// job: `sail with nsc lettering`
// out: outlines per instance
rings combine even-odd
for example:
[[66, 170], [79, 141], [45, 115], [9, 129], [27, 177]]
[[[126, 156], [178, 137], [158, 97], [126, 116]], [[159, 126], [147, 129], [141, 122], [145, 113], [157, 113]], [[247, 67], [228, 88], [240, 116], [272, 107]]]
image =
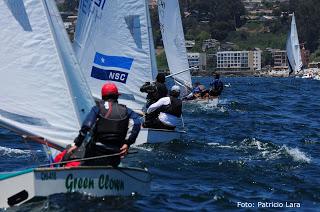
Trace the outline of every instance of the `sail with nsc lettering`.
[[[185, 70], [189, 69], [187, 54], [183, 29], [181, 19], [179, 4], [178, 0], [158, 0], [158, 11], [160, 24], [160, 28], [162, 36], [165, 51], [170, 71], [171, 74], [175, 74]], [[190, 71], [188, 71], [175, 75], [174, 77], [178, 83], [184, 85], [188, 87], [192, 87], [192, 84]]]
[[33, 136], [35, 140], [47, 141], [62, 148], [71, 143], [77, 134], [86, 115], [94, 104], [91, 94], [83, 77], [80, 73], [80, 67], [75, 56], [70, 42], [59, 13], [53, 0], [0, 0], [0, 69], [0, 125], [11, 129], [22, 135]]
[[120, 1], [116, 0], [103, 1], [80, 0], [78, 17], [75, 35], [74, 48], [82, 68], [85, 77], [95, 98], [101, 98], [100, 90], [103, 84], [107, 81], [111, 81], [116, 84], [121, 94], [119, 102], [125, 104], [133, 109], [141, 109], [145, 103], [145, 94], [140, 92], [140, 88], [145, 82], [154, 80], [157, 73], [155, 62], [152, 36], [149, 24], [148, 15], [148, 5], [145, 0], [124, 0]]
[[291, 27], [290, 32], [289, 32], [286, 45], [287, 56], [289, 68], [289, 74], [293, 73], [296, 74], [301, 70], [303, 65], [302, 60], [299, 42], [295, 17], [294, 13], [292, 14]]

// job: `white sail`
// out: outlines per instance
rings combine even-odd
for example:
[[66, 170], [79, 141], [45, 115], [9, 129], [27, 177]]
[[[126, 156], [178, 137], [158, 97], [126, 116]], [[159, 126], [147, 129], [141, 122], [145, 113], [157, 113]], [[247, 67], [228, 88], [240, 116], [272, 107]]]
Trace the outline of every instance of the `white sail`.
[[[169, 67], [171, 74], [173, 74], [189, 69], [187, 54], [185, 43], [184, 34], [182, 25], [179, 5], [178, 0], [158, 0], [158, 9], [160, 25], [161, 32], [166, 55]], [[180, 74], [174, 76], [177, 82], [187, 86], [188, 87], [192, 87], [192, 83], [191, 78], [190, 71], [187, 71]]]
[[288, 35], [286, 47], [287, 52], [287, 56], [290, 73], [293, 72], [295, 74], [301, 70], [303, 65], [301, 55], [299, 42], [296, 24], [294, 13], [293, 12], [290, 31]]
[[81, 0], [80, 3], [74, 43], [74, 48], [89, 86], [94, 97], [101, 98], [100, 90], [103, 84], [107, 81], [112, 81], [117, 84], [118, 89], [121, 94], [119, 102], [124, 104], [133, 109], [141, 109], [145, 103], [145, 94], [140, 92], [140, 87], [144, 82], [153, 80], [156, 72], [155, 68], [155, 64], [152, 58], [154, 53], [152, 41], [152, 35], [148, 27], [148, 8], [145, 0], [108, 0], [95, 1], [87, 0]]
[[62, 147], [72, 143], [79, 130], [82, 121], [94, 103], [85, 81], [80, 73], [78, 64], [58, 11], [53, 0], [0, 0], [0, 56], [0, 125], [13, 129], [22, 134], [38, 136]]

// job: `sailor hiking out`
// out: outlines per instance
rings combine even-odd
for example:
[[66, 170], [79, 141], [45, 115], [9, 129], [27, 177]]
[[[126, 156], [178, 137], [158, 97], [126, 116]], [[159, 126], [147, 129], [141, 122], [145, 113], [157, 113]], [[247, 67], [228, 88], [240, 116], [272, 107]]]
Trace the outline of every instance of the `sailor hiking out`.
[[[134, 143], [139, 133], [141, 124], [139, 115], [124, 105], [118, 104], [118, 100], [119, 94], [116, 85], [112, 83], [107, 83], [103, 85], [101, 92], [102, 96], [102, 101], [98, 105], [93, 107], [83, 123], [78, 135], [74, 141], [74, 145], [68, 150], [67, 154], [70, 154], [81, 146], [87, 135], [90, 131], [92, 134], [91, 139], [87, 145], [86, 143], [85, 154], [85, 158], [107, 155], [118, 153], [118, 155], [111, 157], [106, 157], [101, 159], [89, 160], [83, 162], [82, 165], [110, 165], [114, 167], [118, 166], [120, 162], [120, 155], [122, 159], [128, 152], [130, 145]], [[126, 139], [129, 123], [129, 119], [133, 119], [133, 127], [130, 136]]]
[[182, 114], [182, 101], [178, 98], [180, 95], [180, 87], [176, 85], [171, 88], [170, 95], [169, 97], [164, 97], [160, 99], [149, 107], [147, 111], [147, 112], [143, 126], [147, 128], [163, 129], [174, 130], [176, 127]]

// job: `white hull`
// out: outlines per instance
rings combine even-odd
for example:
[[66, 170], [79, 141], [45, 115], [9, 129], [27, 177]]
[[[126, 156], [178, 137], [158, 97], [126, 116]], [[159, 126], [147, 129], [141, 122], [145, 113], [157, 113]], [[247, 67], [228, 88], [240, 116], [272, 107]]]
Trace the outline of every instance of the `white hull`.
[[187, 132], [183, 131], [177, 131], [158, 129], [142, 128], [140, 131], [135, 143], [134, 146], [140, 145], [146, 143], [167, 143], [173, 140], [178, 139], [182, 139], [183, 135]]
[[219, 98], [214, 98], [210, 99], [201, 99], [189, 100], [185, 101], [186, 103], [201, 104], [205, 104], [209, 105], [213, 107], [217, 107], [219, 102]]
[[0, 177], [0, 186], [1, 190], [0, 199], [0, 208], [5, 208], [20, 204], [37, 196], [48, 196], [53, 194], [62, 193], [77, 192], [92, 196], [100, 197], [105, 196], [129, 196], [133, 194], [148, 195], [150, 191], [151, 174], [147, 170], [135, 168], [119, 168], [115, 169], [111, 167], [75, 167], [71, 168], [39, 168], [27, 171], [22, 171], [19, 176], [15, 173], [2, 179]]

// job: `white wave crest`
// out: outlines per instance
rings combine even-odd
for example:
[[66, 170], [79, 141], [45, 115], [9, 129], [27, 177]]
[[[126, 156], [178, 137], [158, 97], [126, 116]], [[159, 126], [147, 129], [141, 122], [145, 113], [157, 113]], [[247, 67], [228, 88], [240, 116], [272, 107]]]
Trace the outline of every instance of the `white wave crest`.
[[208, 143], [209, 146], [214, 146], [220, 148], [234, 148], [234, 147], [227, 145], [221, 145], [218, 143], [211, 142], [213, 143]]
[[133, 146], [134, 149], [137, 149], [150, 152], [154, 149], [152, 147], [138, 146]]
[[4, 147], [0, 146], [0, 155], [3, 155], [12, 156], [10, 157], [19, 155], [20, 156], [25, 156], [23, 155], [27, 156], [30, 155], [31, 151], [29, 150], [13, 149], [15, 148]]
[[285, 145], [284, 146], [283, 144], [282, 149], [286, 151], [286, 153], [290, 155], [293, 159], [294, 161], [301, 162], [309, 163], [311, 162], [311, 158], [309, 157], [303, 152], [297, 148], [290, 148]]

